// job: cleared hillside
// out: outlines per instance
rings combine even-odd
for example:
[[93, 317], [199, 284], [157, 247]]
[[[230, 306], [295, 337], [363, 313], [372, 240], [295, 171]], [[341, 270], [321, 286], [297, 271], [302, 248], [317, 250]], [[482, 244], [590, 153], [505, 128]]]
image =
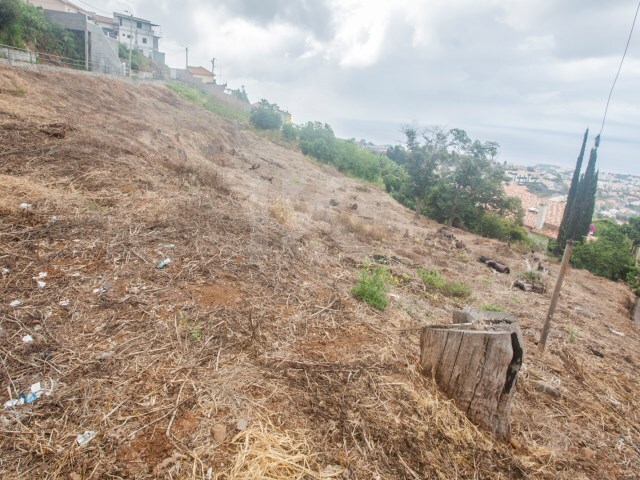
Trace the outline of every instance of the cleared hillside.
[[[190, 103], [160, 85], [133, 86], [125, 82], [80, 74], [33, 71], [0, 66], [0, 270], [0, 383], [2, 404], [39, 381], [47, 393], [31, 403], [0, 411], [0, 478], [352, 478], [464, 478], [633, 479], [640, 470], [640, 335], [627, 316], [632, 296], [627, 287], [572, 269], [567, 277], [544, 359], [535, 348], [550, 296], [510, 289], [516, 274], [498, 275], [476, 260], [479, 255], [500, 258], [516, 273], [535, 257], [500, 243], [455, 230], [462, 248], [436, 234], [440, 226], [425, 219], [418, 220], [378, 188], [346, 177]], [[420, 325], [451, 322], [451, 312], [466, 304], [478, 306], [489, 303], [503, 308], [521, 320], [526, 350], [515, 401], [511, 443], [501, 443], [477, 429], [418, 370]], [[395, 279], [390, 306], [382, 313], [353, 298], [350, 293], [364, 259], [383, 261]], [[417, 272], [420, 267], [437, 269], [449, 279], [469, 283], [473, 295], [461, 300], [425, 288]], [[76, 436], [89, 430], [97, 433], [86, 445], [77, 445]], [[548, 284], [551, 288], [559, 267], [551, 263]], [[595, 319], [576, 313], [576, 306], [594, 312]], [[164, 269], [155, 268], [165, 257], [172, 260]]]

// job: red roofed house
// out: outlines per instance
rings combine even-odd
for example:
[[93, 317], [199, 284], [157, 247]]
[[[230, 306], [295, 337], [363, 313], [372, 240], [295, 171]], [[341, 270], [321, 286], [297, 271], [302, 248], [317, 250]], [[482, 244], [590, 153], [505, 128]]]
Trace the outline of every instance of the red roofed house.
[[215, 74], [211, 72], [205, 68], [200, 66], [196, 67], [188, 66], [189, 72], [192, 77], [197, 80], [204, 84], [215, 84]]
[[533, 232], [555, 240], [558, 235], [566, 203], [548, 200], [533, 194], [528, 191], [526, 187], [512, 184], [509, 184], [504, 187], [507, 195], [519, 198], [525, 211], [523, 224]]

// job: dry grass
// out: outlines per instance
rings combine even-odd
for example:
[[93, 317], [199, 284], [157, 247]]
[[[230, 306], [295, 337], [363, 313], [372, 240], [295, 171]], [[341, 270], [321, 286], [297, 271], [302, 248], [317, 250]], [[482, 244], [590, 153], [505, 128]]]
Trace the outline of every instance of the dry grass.
[[[353, 181], [326, 175], [291, 150], [282, 150], [154, 86], [138, 87], [88, 76], [0, 68], [0, 88], [26, 88], [28, 96], [0, 95], [0, 268], [10, 270], [0, 275], [0, 378], [2, 404], [38, 381], [54, 384], [52, 392], [30, 404], [0, 411], [0, 478], [18, 478], [327, 478], [342, 471], [343, 478], [538, 479], [635, 478], [640, 467], [639, 334], [626, 318], [629, 292], [622, 286], [573, 269], [567, 276], [555, 319], [567, 329], [553, 329], [546, 357], [538, 356], [535, 345], [549, 296], [510, 290], [513, 275], [492, 275], [483, 265], [460, 256], [434, 234], [438, 226], [414, 217], [375, 192], [358, 192], [358, 212], [336, 213], [325, 207], [333, 196], [344, 206], [353, 192]], [[502, 306], [520, 319], [527, 350], [513, 413], [513, 445], [498, 442], [475, 427], [418, 369], [418, 330], [423, 323], [446, 323], [459, 304], [449, 296], [427, 297], [414, 272], [424, 265], [438, 265], [444, 275], [473, 283], [474, 298]], [[393, 277], [415, 279], [393, 286], [394, 299], [382, 315], [350, 297], [350, 291], [362, 259], [383, 253]], [[524, 257], [498, 243], [456, 231], [472, 255], [499, 255], [517, 272]], [[265, 211], [279, 194], [275, 212], [286, 211], [288, 198], [306, 198], [314, 222], [296, 224], [295, 233]], [[64, 121], [71, 126], [64, 139], [48, 135], [39, 127]], [[312, 177], [333, 190], [314, 190], [285, 180]], [[74, 439], [86, 430], [96, 431], [96, 437], [82, 447]], [[213, 440], [212, 428], [223, 424], [229, 434], [220, 442]], [[382, 224], [411, 230], [409, 239], [390, 233]], [[597, 312], [596, 320], [576, 315], [575, 305]], [[255, 164], [275, 181], [265, 182], [248, 169]], [[559, 396], [546, 394], [540, 383], [558, 386]], [[40, 271], [48, 273], [44, 289], [35, 284]], [[157, 270], [157, 261], [171, 257], [170, 265]], [[245, 420], [249, 429], [237, 432], [237, 421]], [[13, 298], [24, 302], [17, 309], [8, 305]], [[18, 207], [23, 201], [33, 206], [27, 213]], [[587, 346], [604, 353], [597, 358]], [[35, 342], [20, 341], [28, 333]]]
[[389, 233], [384, 226], [377, 224], [363, 222], [359, 220], [352, 215], [344, 213], [339, 213], [336, 220], [344, 227], [346, 231], [355, 235], [358, 240], [365, 242], [370, 242], [374, 241], [381, 242], [389, 237]]
[[272, 217], [281, 224], [287, 226], [293, 225], [294, 221], [294, 213], [292, 208], [287, 200], [283, 200], [282, 197], [279, 197], [270, 203], [269, 207], [269, 211]]

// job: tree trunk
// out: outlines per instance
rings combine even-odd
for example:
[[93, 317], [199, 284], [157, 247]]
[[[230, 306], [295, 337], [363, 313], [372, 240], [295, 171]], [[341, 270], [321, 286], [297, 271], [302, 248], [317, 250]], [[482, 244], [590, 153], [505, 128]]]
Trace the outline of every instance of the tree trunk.
[[416, 198], [415, 217], [418, 218], [420, 217], [423, 206], [424, 200], [424, 196], [417, 196]]
[[518, 324], [506, 314], [468, 309], [454, 313], [454, 321], [467, 321], [451, 325], [436, 325], [423, 327], [421, 338], [421, 365], [425, 375], [433, 377], [440, 388], [473, 422], [495, 434], [499, 438], [508, 439], [510, 434], [510, 413], [517, 377], [523, 358], [522, 340]]
[[447, 226], [451, 228], [453, 220], [457, 209], [459, 198], [460, 192], [456, 187], [456, 193], [455, 195], [453, 204], [450, 210], [449, 217], [447, 222]]

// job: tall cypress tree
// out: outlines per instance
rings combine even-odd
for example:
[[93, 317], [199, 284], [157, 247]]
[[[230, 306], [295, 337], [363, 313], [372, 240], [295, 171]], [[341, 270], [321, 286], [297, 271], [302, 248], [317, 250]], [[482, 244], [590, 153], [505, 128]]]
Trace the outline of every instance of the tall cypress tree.
[[597, 183], [598, 175], [595, 169], [597, 154], [600, 139], [598, 135], [595, 139], [595, 145], [591, 150], [588, 164], [584, 175], [582, 175], [576, 194], [573, 207], [571, 211], [569, 222], [566, 232], [566, 239], [580, 239], [586, 236], [592, 221], [595, 204], [595, 197], [597, 190]]
[[566, 241], [570, 238], [567, 234], [567, 229], [569, 226], [572, 210], [574, 206], [576, 196], [580, 180], [580, 176], [588, 137], [589, 129], [586, 129], [583, 140], [580, 152], [576, 163], [576, 167], [574, 171], [561, 223], [559, 230], [556, 247], [553, 253], [560, 254], [566, 245]]

